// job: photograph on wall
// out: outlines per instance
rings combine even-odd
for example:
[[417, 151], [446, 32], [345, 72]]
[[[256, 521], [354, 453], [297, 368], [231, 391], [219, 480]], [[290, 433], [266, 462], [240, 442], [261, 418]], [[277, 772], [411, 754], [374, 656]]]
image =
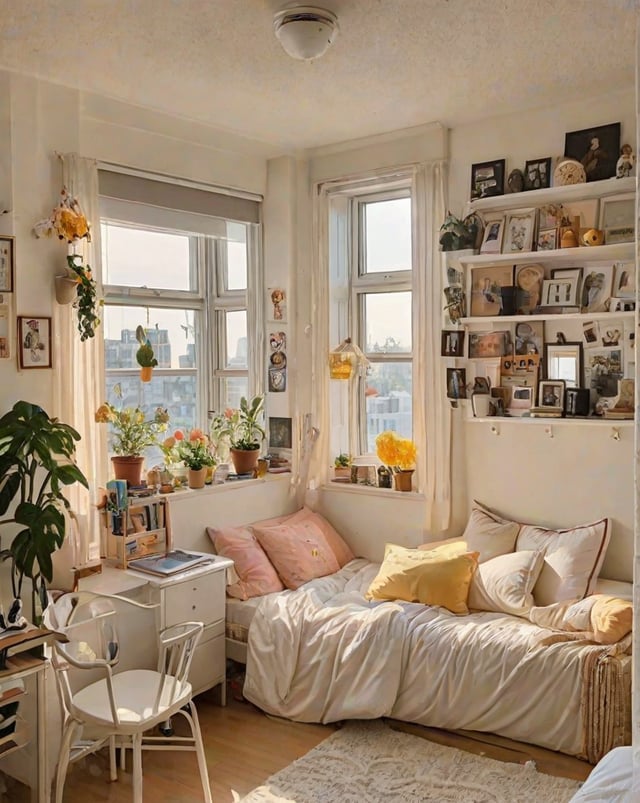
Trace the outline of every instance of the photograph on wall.
[[267, 290], [268, 298], [268, 320], [272, 322], [286, 322], [287, 318], [287, 297], [285, 289], [281, 287], [274, 287]]
[[579, 161], [584, 166], [587, 182], [600, 180], [614, 177], [616, 173], [616, 166], [620, 153], [620, 136], [621, 124], [617, 122], [572, 132], [567, 132], [565, 136], [565, 156]]
[[522, 252], [528, 252], [532, 250], [536, 219], [536, 209], [527, 209], [515, 210], [509, 213], [506, 218], [506, 223], [502, 253]]
[[551, 157], [547, 157], [541, 159], [527, 160], [525, 164], [524, 179], [524, 190], [530, 190], [550, 187], [551, 170]]
[[465, 330], [443, 330], [441, 333], [441, 356], [448, 357], [462, 357], [464, 354], [464, 346]]
[[499, 315], [502, 307], [502, 288], [513, 286], [513, 269], [511, 265], [506, 266], [500, 265], [499, 266], [473, 267], [471, 271], [471, 316], [494, 316]]
[[[595, 396], [607, 399], [612, 399], [617, 396], [618, 388], [618, 381], [623, 378], [622, 348], [604, 349], [592, 349], [586, 354], [585, 367], [585, 382]], [[606, 409], [607, 403], [600, 403], [600, 409]]]
[[635, 262], [624, 261], [614, 263], [615, 273], [613, 296], [617, 298], [626, 298], [635, 300], [636, 292], [636, 277]]
[[600, 344], [600, 330], [598, 321], [589, 321], [583, 323], [583, 336], [585, 348], [597, 348]]
[[472, 164], [471, 173], [471, 199], [504, 195], [505, 159], [489, 162]]
[[482, 243], [480, 249], [480, 254], [497, 253], [501, 252], [504, 227], [504, 214], [499, 215], [485, 220], [485, 226]]
[[269, 417], [268, 422], [268, 436], [270, 449], [292, 449], [292, 419], [287, 417]]
[[19, 365], [20, 369], [52, 368], [51, 348], [51, 317], [18, 316], [18, 343]]
[[606, 321], [601, 321], [599, 329], [600, 341], [599, 345], [603, 347], [622, 347], [624, 343], [624, 320], [611, 320], [607, 319]]
[[511, 336], [509, 331], [491, 331], [489, 332], [469, 332], [469, 340], [468, 355], [469, 359], [496, 358], [511, 353], [512, 348], [511, 341]]
[[269, 343], [268, 386], [269, 392], [277, 393], [286, 391], [287, 383], [286, 333], [282, 331], [269, 333]]
[[447, 397], [454, 400], [466, 398], [466, 370], [462, 368], [447, 368]]
[[520, 322], [515, 325], [515, 333], [514, 342], [516, 355], [542, 354], [544, 342], [544, 321], [533, 321], [531, 322]]
[[548, 229], [540, 229], [537, 234], [536, 249], [538, 251], [542, 251], [553, 250], [557, 248], [558, 236], [557, 228], [550, 228]]
[[9, 293], [13, 292], [13, 287], [15, 267], [15, 239], [11, 236], [4, 235], [0, 237], [0, 293]]
[[446, 313], [447, 324], [455, 325], [465, 314], [465, 294], [463, 288], [458, 285], [452, 285], [444, 288], [445, 300], [446, 301], [444, 309]]
[[542, 283], [545, 276], [545, 272], [544, 267], [540, 264], [526, 264], [524, 265], [516, 265], [514, 269], [514, 283], [517, 289], [516, 300], [516, 310], [517, 314], [530, 314], [541, 302]]
[[582, 312], [590, 314], [608, 311], [608, 303], [612, 294], [612, 290], [614, 270], [613, 264], [602, 264], [604, 265], [591, 266], [585, 270], [582, 287], [580, 306], [582, 307]]

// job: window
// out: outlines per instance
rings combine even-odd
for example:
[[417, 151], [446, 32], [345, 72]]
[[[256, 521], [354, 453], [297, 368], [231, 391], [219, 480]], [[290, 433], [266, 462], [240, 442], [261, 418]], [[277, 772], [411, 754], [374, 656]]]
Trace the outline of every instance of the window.
[[371, 363], [366, 378], [360, 382], [355, 403], [349, 399], [347, 388], [332, 388], [332, 451], [348, 451], [355, 454], [374, 453], [376, 435], [385, 430], [392, 430], [404, 437], [412, 437], [412, 233], [411, 192], [409, 181], [362, 192], [345, 190], [331, 205], [330, 236], [332, 243], [331, 276], [333, 304], [332, 329], [337, 338], [352, 336]]
[[[239, 406], [240, 397], [249, 393], [249, 334], [247, 326], [247, 282], [249, 270], [256, 270], [253, 243], [255, 225], [180, 212], [109, 197], [101, 197], [101, 226], [104, 299], [103, 319], [105, 343], [105, 387], [107, 400], [117, 406], [139, 406], [150, 415], [158, 405], [169, 409], [171, 430], [206, 426], [208, 412]], [[135, 355], [137, 350], [136, 326], [144, 325], [158, 361], [150, 383], [141, 383]], [[150, 451], [147, 462], [160, 462], [160, 451]], [[122, 399], [116, 397], [115, 385], [120, 385]]]

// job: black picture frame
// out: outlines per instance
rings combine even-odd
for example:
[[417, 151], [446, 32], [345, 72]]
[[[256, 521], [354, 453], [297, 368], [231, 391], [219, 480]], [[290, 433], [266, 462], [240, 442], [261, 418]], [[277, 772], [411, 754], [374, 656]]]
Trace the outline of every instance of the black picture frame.
[[617, 122], [576, 131], [565, 133], [565, 156], [579, 160], [585, 169], [587, 182], [613, 178], [616, 174], [616, 165], [620, 155], [621, 123]]
[[550, 187], [551, 175], [551, 156], [546, 158], [527, 160], [525, 164], [524, 177], [524, 190], [530, 190], [541, 189]]
[[506, 163], [505, 159], [502, 159], [480, 163], [472, 164], [471, 169], [471, 192], [470, 196], [471, 200], [486, 197], [500, 196], [504, 194], [505, 167]]
[[442, 330], [441, 335], [441, 356], [446, 357], [462, 357], [464, 353], [465, 330]]
[[467, 398], [466, 387], [466, 369], [462, 368], [447, 368], [447, 374], [446, 378], [447, 384], [447, 398], [454, 400], [463, 399]]

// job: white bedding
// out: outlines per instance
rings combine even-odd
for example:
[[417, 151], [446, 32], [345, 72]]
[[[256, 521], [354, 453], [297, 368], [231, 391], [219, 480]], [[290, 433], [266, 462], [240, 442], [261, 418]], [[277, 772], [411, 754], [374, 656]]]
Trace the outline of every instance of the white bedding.
[[584, 652], [603, 649], [574, 642], [538, 646], [542, 636], [549, 633], [527, 620], [497, 613], [478, 613], [456, 617], [443, 608], [400, 602], [368, 602], [362, 597], [380, 566], [358, 558], [333, 575], [312, 581], [294, 592], [286, 592], [264, 598], [253, 616], [249, 637], [244, 695], [266, 712], [305, 722], [329, 722], [351, 718], [367, 719], [385, 716], [442, 728], [488, 731], [575, 755], [583, 754], [585, 747], [584, 697], [582, 677]]

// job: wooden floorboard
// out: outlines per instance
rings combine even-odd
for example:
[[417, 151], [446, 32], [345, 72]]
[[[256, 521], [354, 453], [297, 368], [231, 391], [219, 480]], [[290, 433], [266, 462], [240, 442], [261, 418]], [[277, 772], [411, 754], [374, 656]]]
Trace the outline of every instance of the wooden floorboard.
[[[262, 783], [266, 778], [306, 753], [333, 732], [336, 726], [295, 723], [267, 716], [252, 705], [229, 696], [229, 704], [223, 708], [218, 705], [212, 693], [205, 693], [196, 699], [203, 736], [214, 803], [232, 803], [234, 792], [241, 796]], [[585, 779], [591, 768], [589, 764], [561, 754], [487, 734], [444, 731], [387, 719], [390, 726], [435, 742], [499, 760], [523, 763], [532, 759], [540, 772], [580, 780]], [[202, 800], [195, 753], [163, 752], [144, 752], [144, 803], [195, 803]], [[64, 803], [130, 803], [132, 797], [130, 755], [125, 773], [119, 772], [118, 783], [108, 782], [108, 762], [106, 750], [77, 763], [70, 768], [65, 786]], [[0, 803], [29, 803], [30, 797], [27, 789], [8, 779], [6, 794], [0, 793]], [[174, 722], [177, 732], [185, 732], [182, 717], [177, 717]]]

